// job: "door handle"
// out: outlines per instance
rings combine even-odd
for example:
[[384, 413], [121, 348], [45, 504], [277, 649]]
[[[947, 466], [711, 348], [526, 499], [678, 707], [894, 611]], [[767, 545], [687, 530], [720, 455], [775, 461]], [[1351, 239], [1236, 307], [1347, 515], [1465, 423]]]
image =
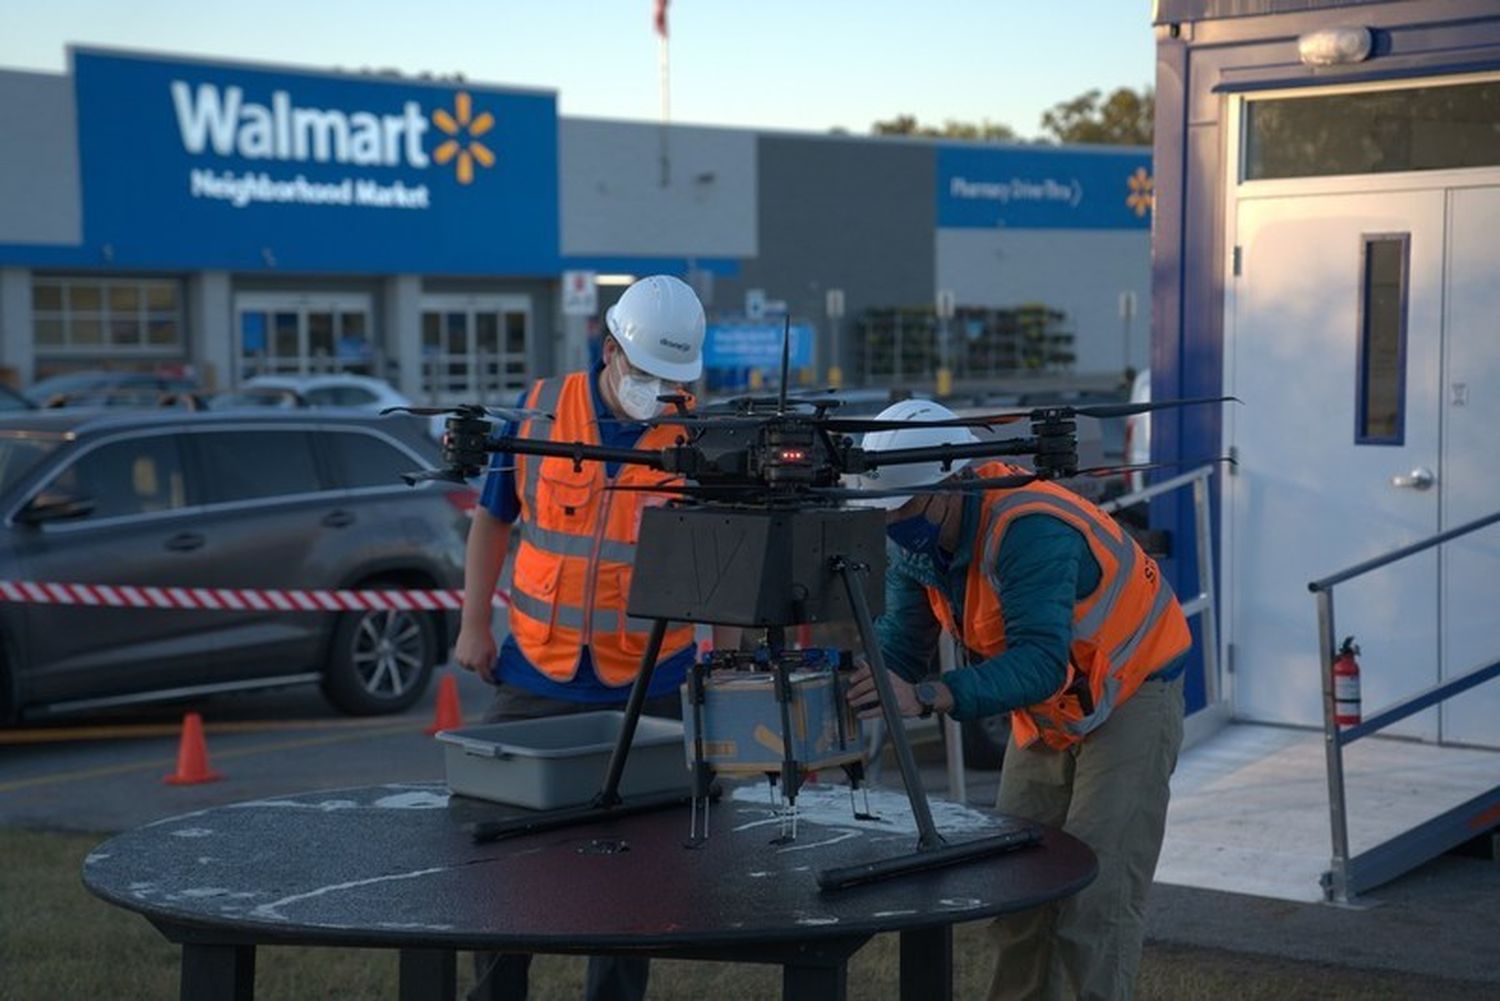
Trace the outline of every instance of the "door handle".
[[165, 546], [168, 550], [183, 552], [195, 550], [203, 546], [205, 542], [205, 538], [202, 534], [194, 532], [181, 532], [171, 537], [166, 541]]
[[355, 522], [355, 516], [350, 512], [343, 510], [337, 510], [325, 515], [322, 519], [322, 524], [328, 527], [338, 528], [347, 527]]
[[1414, 489], [1420, 491], [1428, 490], [1435, 484], [1436, 478], [1433, 472], [1424, 467], [1415, 467], [1409, 474], [1392, 476], [1391, 482], [1393, 486]]

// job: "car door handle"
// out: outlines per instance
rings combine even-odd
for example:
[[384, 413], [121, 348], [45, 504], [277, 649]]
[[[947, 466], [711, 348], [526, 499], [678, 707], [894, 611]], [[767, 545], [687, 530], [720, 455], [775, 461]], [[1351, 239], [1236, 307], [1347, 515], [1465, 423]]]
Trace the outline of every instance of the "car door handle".
[[203, 546], [205, 542], [205, 538], [202, 534], [194, 532], [182, 532], [171, 537], [166, 541], [165, 546], [168, 550], [183, 552], [195, 550]]
[[342, 510], [337, 510], [325, 515], [322, 519], [322, 524], [328, 527], [340, 528], [349, 526], [355, 522], [355, 517], [352, 513]]
[[1409, 474], [1393, 476], [1391, 482], [1393, 486], [1424, 491], [1430, 489], [1436, 481], [1435, 475], [1428, 469], [1421, 467], [1416, 467]]

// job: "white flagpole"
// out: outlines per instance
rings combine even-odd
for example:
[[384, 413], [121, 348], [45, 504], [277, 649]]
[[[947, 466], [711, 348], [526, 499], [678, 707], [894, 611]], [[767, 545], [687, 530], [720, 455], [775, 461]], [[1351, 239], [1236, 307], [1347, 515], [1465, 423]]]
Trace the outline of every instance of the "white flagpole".
[[670, 121], [668, 36], [666, 32], [659, 32], [659, 62], [661, 101], [660, 155], [661, 161], [661, 186], [665, 188], [669, 185], [670, 176], [668, 146], [668, 126]]

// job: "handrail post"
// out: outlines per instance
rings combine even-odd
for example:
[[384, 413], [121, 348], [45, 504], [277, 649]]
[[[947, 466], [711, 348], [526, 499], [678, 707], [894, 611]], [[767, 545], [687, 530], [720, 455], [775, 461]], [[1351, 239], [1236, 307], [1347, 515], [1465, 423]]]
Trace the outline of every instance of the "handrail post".
[[1324, 892], [1328, 898], [1341, 903], [1349, 903], [1349, 844], [1341, 742], [1337, 724], [1333, 666], [1335, 646], [1334, 612], [1332, 586], [1316, 592], [1323, 687], [1325, 751], [1327, 762], [1332, 849], [1329, 882]]
[[1213, 573], [1211, 526], [1208, 486], [1208, 469], [1195, 476], [1192, 484], [1193, 494], [1199, 591], [1206, 603], [1200, 622], [1205, 672], [1205, 701], [1209, 706], [1219, 703], [1221, 696], [1216, 619], [1217, 611]]

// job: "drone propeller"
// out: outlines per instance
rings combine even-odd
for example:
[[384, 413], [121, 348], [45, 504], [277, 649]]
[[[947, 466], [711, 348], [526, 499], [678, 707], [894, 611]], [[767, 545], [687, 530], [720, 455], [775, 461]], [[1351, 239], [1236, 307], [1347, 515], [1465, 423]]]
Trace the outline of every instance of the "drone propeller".
[[383, 408], [379, 414], [405, 413], [418, 416], [450, 415], [473, 418], [495, 417], [505, 421], [519, 422], [534, 418], [555, 419], [555, 415], [539, 410], [526, 408], [481, 406], [476, 404], [464, 404], [459, 406], [441, 407], [400, 406]]
[[989, 427], [1024, 421], [1067, 420], [1080, 416], [1102, 419], [1114, 418], [1174, 407], [1223, 402], [1241, 402], [1236, 397], [1222, 396], [1137, 403], [1092, 405], [1077, 407], [1066, 405], [1054, 407], [1040, 407], [1023, 411], [1009, 411], [936, 420], [897, 421], [893, 420], [831, 417], [820, 422], [826, 430], [850, 433], [930, 427]]

